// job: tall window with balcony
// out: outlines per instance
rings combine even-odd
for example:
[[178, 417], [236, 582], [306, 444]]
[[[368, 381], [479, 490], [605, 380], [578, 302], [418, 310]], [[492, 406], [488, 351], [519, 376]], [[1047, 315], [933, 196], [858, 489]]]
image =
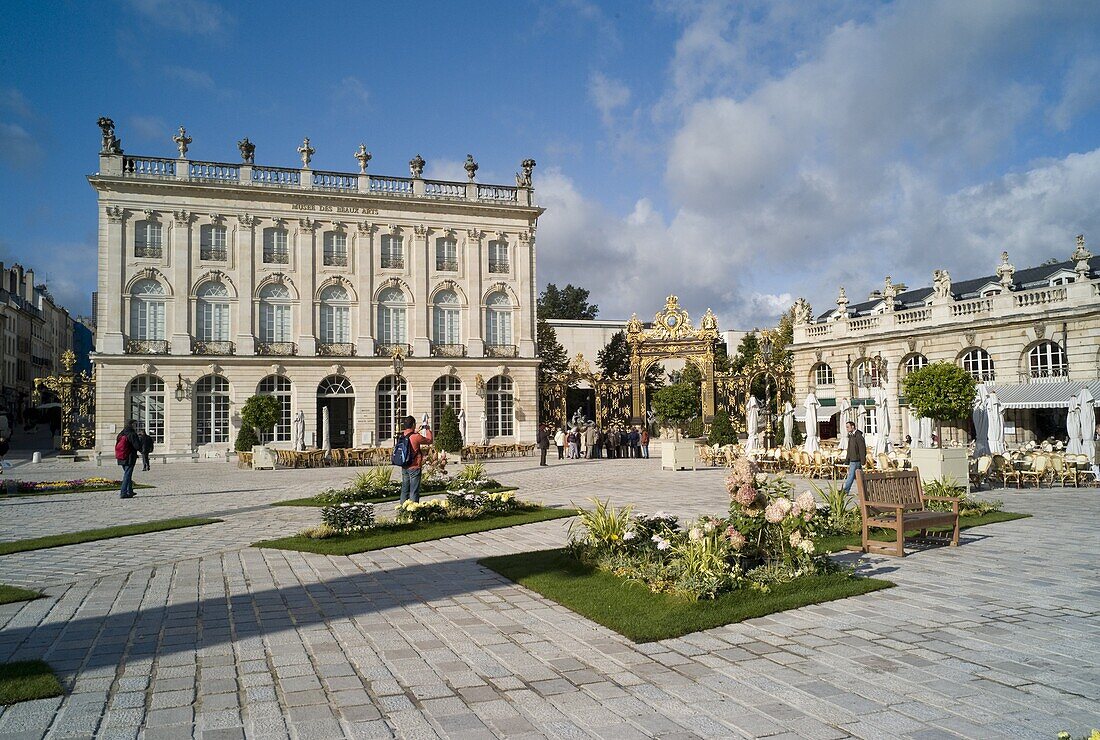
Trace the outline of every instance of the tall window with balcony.
[[280, 403], [280, 417], [275, 427], [273, 442], [290, 442], [292, 432], [291, 381], [285, 377], [278, 375], [269, 375], [262, 380], [257, 389], [257, 394], [273, 396]]
[[294, 354], [292, 315], [292, 295], [285, 285], [274, 283], [266, 286], [261, 290], [258, 321], [259, 335], [256, 354]]
[[289, 249], [288, 232], [281, 228], [266, 228], [263, 232], [263, 263], [268, 264], [289, 264]]
[[457, 293], [451, 289], [444, 289], [437, 293], [433, 302], [433, 340], [432, 351], [435, 356], [461, 356], [464, 352], [460, 331], [460, 314], [459, 299]]
[[127, 344], [127, 352], [139, 354], [167, 354], [168, 348], [166, 338], [166, 290], [159, 281], [152, 279], [141, 279], [131, 288], [130, 309], [130, 334]]
[[403, 252], [403, 245], [401, 236], [387, 234], [382, 236], [381, 241], [381, 250], [380, 255], [381, 267], [385, 269], [403, 269], [404, 265]]
[[164, 383], [159, 377], [152, 375], [139, 375], [131, 381], [128, 388], [129, 404], [128, 418], [133, 420], [136, 428], [143, 429], [158, 444], [164, 443], [165, 415], [164, 417], [165, 399]]
[[215, 261], [223, 262], [227, 260], [227, 228], [216, 224], [201, 225], [200, 232], [200, 260]]
[[491, 240], [488, 245], [489, 273], [496, 273], [507, 274], [510, 270], [508, 244], [505, 240]]
[[903, 364], [905, 376], [928, 365], [928, 358], [922, 354], [916, 353], [918, 354], [912, 354], [906, 357]]
[[378, 304], [378, 354], [388, 357], [397, 347], [405, 352], [407, 343], [407, 325], [406, 321], [407, 303], [405, 294], [399, 287], [385, 288], [379, 295]]
[[394, 438], [400, 425], [400, 421], [407, 413], [407, 385], [405, 380], [402, 376], [389, 375], [382, 378], [377, 387], [376, 402], [377, 413], [376, 418], [377, 439], [380, 444]]
[[161, 258], [163, 254], [163, 231], [162, 226], [159, 222], [150, 220], [136, 222], [135, 229], [135, 235], [134, 256], [142, 258]]
[[486, 401], [487, 433], [490, 438], [501, 437], [509, 437], [514, 435], [514, 406], [513, 381], [506, 376], [499, 375], [492, 378], [487, 385]]
[[353, 347], [351, 340], [351, 300], [347, 289], [340, 285], [329, 285], [320, 294], [320, 342], [317, 354], [328, 355], [351, 356]]
[[835, 377], [831, 366], [825, 363], [818, 363], [814, 369], [814, 378], [815, 388], [819, 389], [826, 388], [832, 388], [835, 384]]
[[347, 238], [345, 233], [338, 231], [329, 231], [324, 234], [323, 239], [323, 262], [324, 266], [335, 266], [346, 267], [348, 263]]
[[512, 317], [513, 309], [511, 299], [505, 291], [496, 291], [488, 296], [486, 303], [486, 330], [485, 337], [487, 354], [491, 356], [514, 356], [515, 350], [512, 333]]
[[196, 446], [211, 444], [224, 444], [229, 442], [229, 382], [222, 376], [208, 375], [201, 378], [195, 385], [195, 402], [196, 406], [195, 421], [195, 436]]
[[968, 351], [962, 356], [961, 361], [962, 367], [968, 372], [979, 382], [989, 382], [995, 380], [995, 372], [994, 363], [988, 352], [980, 348], [975, 348]]
[[456, 272], [458, 268], [457, 243], [455, 239], [447, 237], [436, 239], [436, 270], [443, 272]]
[[438, 378], [434, 383], [432, 389], [432, 418], [433, 430], [438, 430], [443, 411], [446, 406], [450, 406], [456, 414], [461, 410], [462, 404], [461, 381], [455, 375], [445, 375]]
[[194, 346], [195, 354], [214, 355], [223, 355], [232, 354], [232, 344], [230, 340], [230, 294], [224, 283], [211, 279], [200, 286], [196, 303], [196, 334]]
[[1060, 345], [1051, 341], [1044, 341], [1029, 349], [1028, 354], [1029, 380], [1060, 379], [1068, 376], [1068, 358]]

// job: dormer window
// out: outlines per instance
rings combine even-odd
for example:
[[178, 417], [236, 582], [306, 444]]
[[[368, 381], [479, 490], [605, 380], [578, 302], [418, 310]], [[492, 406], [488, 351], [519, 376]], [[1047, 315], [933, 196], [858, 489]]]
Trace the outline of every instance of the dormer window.
[[1076, 273], [1070, 270], [1062, 269], [1050, 276], [1049, 281], [1049, 286], [1052, 287], [1068, 285], [1076, 281]]
[[1000, 289], [989, 289], [981, 292], [981, 297], [986, 298], [990, 298], [999, 295], [1001, 291]]

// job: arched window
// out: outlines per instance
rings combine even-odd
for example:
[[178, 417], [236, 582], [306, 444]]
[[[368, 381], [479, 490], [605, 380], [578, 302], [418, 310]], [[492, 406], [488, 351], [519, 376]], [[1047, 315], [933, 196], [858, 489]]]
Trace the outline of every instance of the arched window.
[[444, 237], [436, 240], [436, 271], [444, 271], [453, 272], [458, 270], [457, 243], [455, 239], [448, 237]]
[[128, 417], [133, 420], [136, 429], [143, 429], [158, 445], [164, 442], [165, 419], [164, 412], [165, 400], [163, 380], [153, 375], [142, 375], [134, 378], [129, 385], [129, 410]]
[[377, 415], [376, 420], [377, 438], [380, 442], [394, 438], [403, 418], [407, 413], [407, 385], [405, 380], [402, 376], [389, 375], [382, 378], [377, 387]]
[[458, 295], [454, 290], [446, 289], [438, 292], [435, 297], [433, 304], [433, 341], [436, 345], [455, 346], [461, 344], [460, 331], [460, 312]]
[[907, 375], [912, 372], [924, 368], [929, 364], [927, 357], [918, 353], [909, 355], [904, 362], [904, 373]]
[[323, 241], [323, 264], [326, 266], [348, 266], [347, 237], [343, 232], [335, 231], [324, 232]]
[[1029, 374], [1031, 378], [1056, 378], [1068, 376], [1068, 359], [1061, 346], [1054, 342], [1048, 341], [1043, 341], [1031, 348], [1028, 353]]
[[320, 397], [354, 397], [354, 389], [349, 379], [342, 375], [329, 375], [318, 385], [317, 395]]
[[401, 288], [392, 287], [384, 290], [380, 293], [378, 301], [378, 341], [383, 344], [407, 344], [406, 308], [406, 298]]
[[504, 240], [493, 240], [488, 243], [489, 272], [507, 274], [510, 268], [509, 264], [508, 243]]
[[350, 296], [345, 287], [338, 285], [330, 285], [321, 292], [320, 299], [320, 341], [325, 344], [345, 344], [351, 342], [350, 319], [351, 321]]
[[490, 438], [499, 437], [509, 437], [514, 435], [514, 407], [513, 382], [509, 377], [499, 375], [492, 378], [487, 385], [486, 403], [487, 425], [487, 433]]
[[200, 259], [211, 261], [227, 261], [227, 228], [216, 224], [207, 224], [200, 227]]
[[164, 340], [166, 332], [165, 321], [166, 292], [164, 286], [155, 279], [142, 279], [135, 283], [131, 291], [130, 316], [130, 338], [141, 341]]
[[386, 234], [381, 237], [381, 250], [380, 255], [382, 268], [402, 269], [404, 266], [402, 236]]
[[264, 287], [260, 293], [259, 322], [259, 338], [261, 342], [288, 342], [293, 341], [291, 316], [292, 306], [291, 302], [292, 296], [287, 286], [275, 282]]
[[993, 361], [988, 352], [980, 348], [975, 348], [968, 351], [962, 356], [961, 361], [962, 367], [966, 370], [979, 382], [989, 382], [995, 380], [995, 370]]
[[505, 346], [512, 345], [512, 303], [508, 294], [504, 291], [496, 291], [488, 296], [486, 302], [486, 343], [491, 346]]
[[195, 387], [195, 404], [196, 446], [217, 443], [229, 443], [229, 383], [223, 376], [207, 375], [198, 380]]
[[285, 377], [277, 375], [270, 375], [261, 380], [256, 392], [260, 395], [269, 395], [275, 397], [280, 405], [280, 417], [275, 427], [274, 442], [287, 442], [291, 440], [292, 428], [292, 406], [291, 395], [292, 389], [291, 382]]
[[196, 308], [196, 337], [199, 341], [208, 342], [226, 342], [230, 340], [230, 312], [229, 291], [221, 281], [209, 280], [199, 287]]
[[162, 226], [159, 222], [151, 220], [145, 220], [135, 223], [135, 257], [154, 258], [161, 258], [163, 254], [163, 231]]
[[818, 363], [814, 369], [814, 374], [815, 386], [819, 388], [835, 386], [835, 379], [833, 371], [830, 365], [826, 363]]
[[289, 264], [289, 251], [288, 232], [281, 228], [266, 228], [263, 232], [263, 262], [269, 264]]
[[456, 414], [461, 408], [462, 395], [461, 390], [461, 381], [454, 375], [445, 375], [440, 377], [434, 382], [432, 390], [432, 418], [433, 430], [438, 431], [443, 410], [446, 406], [450, 406]]

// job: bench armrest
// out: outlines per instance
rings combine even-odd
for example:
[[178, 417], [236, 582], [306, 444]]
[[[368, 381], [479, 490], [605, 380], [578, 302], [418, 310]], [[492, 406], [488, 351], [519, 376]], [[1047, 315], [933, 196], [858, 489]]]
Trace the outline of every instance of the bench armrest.
[[891, 512], [896, 515], [905, 511], [904, 507], [885, 504], [868, 503], [864, 505], [865, 513], [870, 514], [874, 512]]
[[962, 500], [960, 497], [942, 496], [933, 496], [925, 495], [924, 498], [927, 501], [938, 501], [953, 502], [958, 503]]

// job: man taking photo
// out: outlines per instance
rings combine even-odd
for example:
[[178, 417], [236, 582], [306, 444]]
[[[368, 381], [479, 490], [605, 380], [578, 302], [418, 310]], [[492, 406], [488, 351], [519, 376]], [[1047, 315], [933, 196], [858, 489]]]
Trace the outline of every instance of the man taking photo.
[[423, 459], [422, 445], [432, 444], [433, 436], [427, 422], [416, 431], [416, 420], [412, 415], [404, 417], [401, 434], [396, 440], [392, 457], [392, 463], [402, 468], [402, 478], [400, 503], [410, 500], [418, 503], [421, 479], [421, 467]]

